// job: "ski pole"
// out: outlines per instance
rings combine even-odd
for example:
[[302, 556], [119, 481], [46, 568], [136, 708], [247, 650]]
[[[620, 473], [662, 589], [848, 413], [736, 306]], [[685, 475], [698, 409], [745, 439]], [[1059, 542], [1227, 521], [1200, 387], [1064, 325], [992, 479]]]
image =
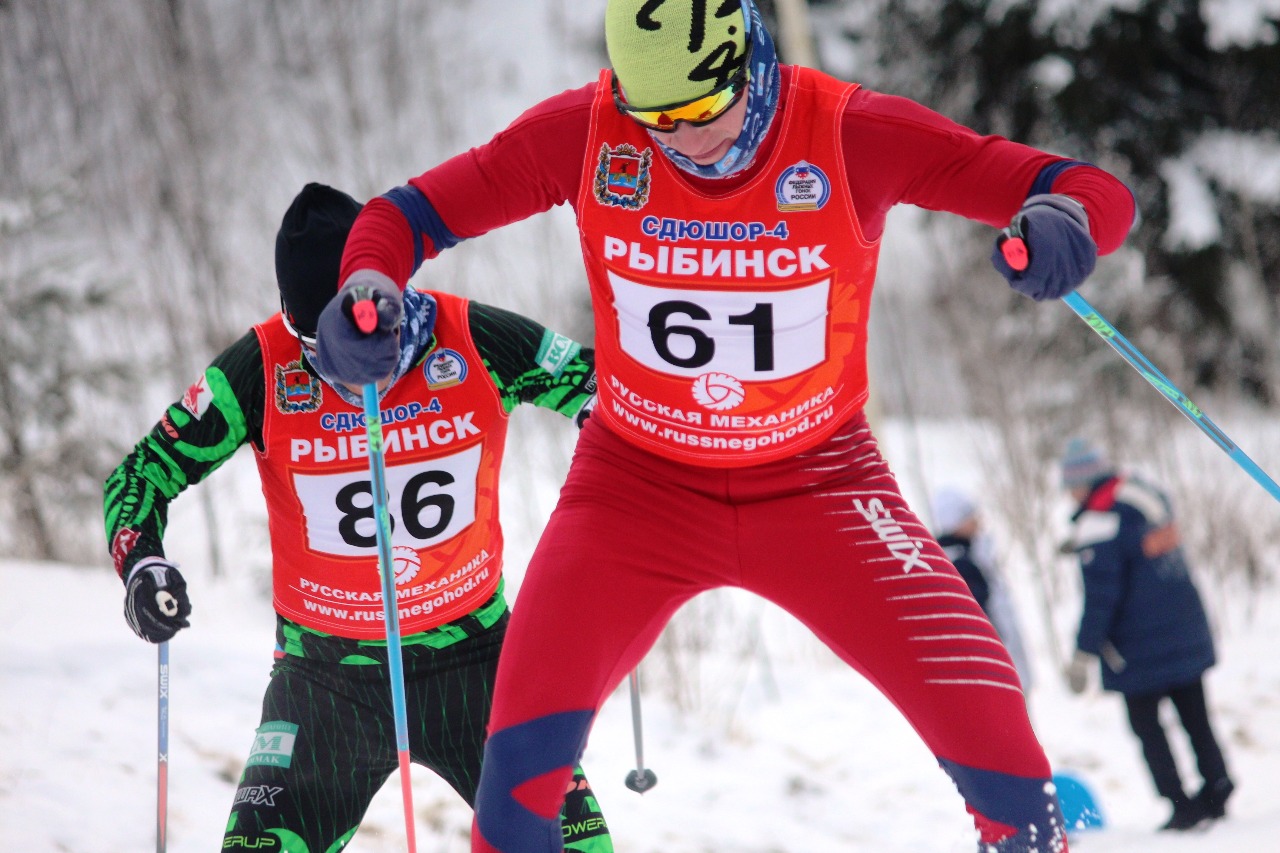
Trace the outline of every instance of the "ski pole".
[[643, 743], [639, 686], [637, 670], [633, 670], [629, 676], [630, 695], [637, 768], [628, 773], [625, 782], [627, 788], [641, 794], [658, 784], [656, 775], [652, 770], [645, 767], [643, 756]]
[[167, 846], [167, 795], [169, 716], [169, 645], [167, 640], [158, 644], [157, 692], [158, 728], [156, 846], [157, 853], [165, 853]]
[[409, 853], [417, 853], [410, 776], [410, 761], [403, 668], [394, 573], [390, 540], [391, 532], [386, 496], [386, 476], [377, 387], [373, 382], [362, 386], [377, 545], [394, 719], [408, 847]]
[[[1157, 368], [1123, 335], [1079, 294], [1074, 292], [1063, 297], [1063, 301], [1153, 386], [1247, 473], [1276, 499], [1280, 501], [1280, 486], [1246, 454], [1196, 405]], [[1001, 232], [1000, 249], [1007, 263], [1017, 271], [1026, 270], [1030, 259], [1022, 230], [1020, 216]]]

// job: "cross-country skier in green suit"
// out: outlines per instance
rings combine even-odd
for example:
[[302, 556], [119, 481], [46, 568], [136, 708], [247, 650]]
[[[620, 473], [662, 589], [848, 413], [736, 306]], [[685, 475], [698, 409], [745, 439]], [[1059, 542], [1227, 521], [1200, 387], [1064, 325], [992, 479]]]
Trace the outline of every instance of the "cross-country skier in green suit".
[[[269, 513], [278, 649], [258, 728], [231, 809], [222, 848], [334, 853], [350, 842], [375, 794], [398, 766], [360, 389], [325, 380], [313, 366], [317, 316], [336, 289], [344, 242], [361, 205], [343, 192], [309, 183], [291, 204], [276, 239], [276, 268], [283, 309], [224, 350], [107, 479], [105, 490], [106, 533], [116, 569], [126, 586], [125, 613], [132, 630], [151, 643], [164, 642], [187, 625], [191, 609], [184, 579], [162, 548], [169, 503], [189, 485], [203, 480], [247, 442], [253, 445]], [[596, 388], [592, 352], [527, 318], [451, 295], [408, 291], [400, 325], [401, 357], [386, 381], [379, 384], [412, 760], [434, 771], [474, 806], [498, 657], [509, 618], [501, 573], [503, 542], [498, 510], [498, 484], [508, 417], [519, 403], [532, 403], [582, 420]], [[565, 846], [584, 853], [613, 851], [607, 827], [580, 769], [573, 775], [562, 818]]]

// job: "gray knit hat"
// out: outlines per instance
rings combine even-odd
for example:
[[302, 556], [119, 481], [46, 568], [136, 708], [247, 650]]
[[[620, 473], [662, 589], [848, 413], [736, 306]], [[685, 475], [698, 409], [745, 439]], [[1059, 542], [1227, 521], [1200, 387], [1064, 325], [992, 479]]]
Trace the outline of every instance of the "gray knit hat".
[[1079, 487], [1086, 487], [1114, 471], [1113, 466], [1104, 450], [1081, 437], [1069, 439], [1060, 463], [1063, 487], [1069, 490]]

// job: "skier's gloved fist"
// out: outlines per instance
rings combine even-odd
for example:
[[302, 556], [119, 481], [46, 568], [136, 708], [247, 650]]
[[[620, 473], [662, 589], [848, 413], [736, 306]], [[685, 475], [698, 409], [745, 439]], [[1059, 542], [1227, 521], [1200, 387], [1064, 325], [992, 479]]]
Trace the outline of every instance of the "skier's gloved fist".
[[[1012, 220], [1010, 227], [997, 239], [992, 255], [992, 264], [1009, 282], [1012, 288], [1038, 301], [1061, 298], [1076, 289], [1093, 272], [1097, 258], [1097, 247], [1089, 232], [1088, 217], [1082, 204], [1069, 196], [1061, 194], [1041, 194], [1029, 198]], [[1008, 232], [1020, 233], [1027, 249], [1027, 266], [1020, 271], [1011, 266], [1002, 249]]]
[[181, 629], [189, 626], [191, 607], [187, 594], [185, 580], [175, 565], [157, 557], [146, 557], [133, 566], [127, 579], [124, 612], [129, 626], [139, 637], [152, 643], [161, 643], [170, 639]]
[[399, 333], [403, 311], [403, 298], [400, 290], [390, 278], [373, 270], [359, 270], [352, 275], [322, 311], [317, 323], [317, 368], [326, 379], [357, 386], [381, 381], [391, 375], [400, 357]]

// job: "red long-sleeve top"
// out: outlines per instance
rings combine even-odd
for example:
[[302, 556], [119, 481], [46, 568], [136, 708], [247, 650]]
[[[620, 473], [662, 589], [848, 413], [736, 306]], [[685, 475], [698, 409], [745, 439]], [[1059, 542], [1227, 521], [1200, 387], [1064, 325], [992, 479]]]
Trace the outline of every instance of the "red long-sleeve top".
[[[1118, 249], [1131, 227], [1135, 210], [1132, 195], [1120, 181], [1099, 168], [1081, 163], [1055, 173], [1054, 165], [1073, 162], [997, 136], [982, 136], [913, 101], [858, 88], [849, 99], [842, 121], [842, 143], [852, 199], [867, 239], [879, 239], [889, 208], [902, 203], [957, 214], [997, 228], [1007, 225], [1032, 190], [1068, 194], [1086, 207], [1091, 234], [1102, 255]], [[399, 207], [386, 198], [373, 199], [359, 215], [345, 249], [341, 275], [343, 281], [357, 269], [376, 269], [403, 286], [415, 271], [417, 246], [426, 260], [458, 239], [472, 238], [566, 202], [575, 204], [583, 168], [594, 83], [561, 93], [534, 106], [487, 143], [451, 158], [408, 182], [424, 194], [439, 219], [434, 228], [414, 227]], [[701, 189], [726, 192], [754, 177], [753, 168], [727, 179], [686, 178]], [[765, 163], [781, 122], [775, 121], [755, 163]], [[782, 65], [780, 112], [785, 110], [791, 68]]]

